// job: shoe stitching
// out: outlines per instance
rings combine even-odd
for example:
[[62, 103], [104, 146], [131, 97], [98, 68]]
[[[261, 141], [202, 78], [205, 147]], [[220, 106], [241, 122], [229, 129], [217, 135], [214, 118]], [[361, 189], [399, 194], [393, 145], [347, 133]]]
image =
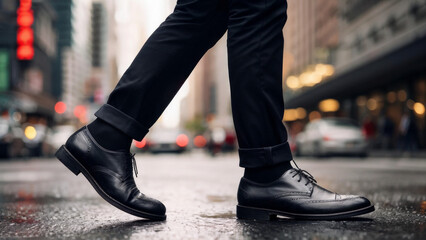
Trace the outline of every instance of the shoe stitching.
[[289, 192], [281, 194], [277, 195], [275, 195], [272, 197], [277, 199], [290, 197], [299, 196], [303, 197], [305, 196], [309, 196], [310, 194], [306, 192]]
[[[294, 195], [291, 194], [301, 194], [305, 195], [300, 197], [303, 197], [299, 199], [309, 199], [309, 197], [310, 193], [306, 192], [288, 192], [286, 193], [272, 196], [272, 198], [277, 199], [282, 199], [282, 198], [294, 196]], [[240, 188], [238, 189], [244, 192], [244, 193], [248, 194], [248, 191], [242, 188]]]
[[297, 198], [292, 198], [288, 200], [292, 200], [290, 201], [298, 200], [309, 199], [309, 197], [301, 197]]
[[328, 202], [332, 202], [341, 203], [347, 200], [353, 200], [351, 199], [361, 198], [359, 197], [353, 197], [355, 198], [351, 198], [340, 200], [313, 200], [305, 202], [307, 203], [315, 203]]

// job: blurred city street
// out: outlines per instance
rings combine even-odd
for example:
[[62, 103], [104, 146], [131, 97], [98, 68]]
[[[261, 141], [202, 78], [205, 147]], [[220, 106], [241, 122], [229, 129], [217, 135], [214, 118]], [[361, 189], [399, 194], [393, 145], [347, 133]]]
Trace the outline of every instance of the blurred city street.
[[[249, 20], [252, 10], [239, 11], [230, 0], [218, 0], [208, 12], [227, 10], [222, 20], [236, 31], [212, 38], [214, 31], [207, 23], [217, 23], [209, 13], [206, 21], [197, 14], [179, 14], [193, 11], [190, 6], [208, 6], [204, 0], [0, 0], [0, 239], [287, 239], [426, 239], [426, 0], [386, 1], [352, 0], [298, 0], [274, 1], [278, 4], [288, 3], [273, 21], [286, 21], [282, 33], [286, 43], [282, 46], [281, 30], [268, 31], [270, 12], [261, 9], [256, 21]], [[320, 185], [342, 194], [364, 195], [375, 203], [376, 211], [365, 216], [339, 221], [300, 221], [285, 219], [269, 222], [240, 221], [235, 218], [238, 182], [244, 171], [239, 166], [238, 149], [265, 148], [272, 156], [275, 140], [287, 142], [300, 167], [314, 175]], [[106, 122], [94, 139], [106, 149], [114, 150], [117, 145], [132, 141], [130, 151], [135, 152], [140, 176], [135, 180], [142, 192], [164, 202], [167, 207], [167, 222], [155, 222], [139, 219], [114, 208], [100, 197], [83, 176], [76, 177], [52, 156], [76, 130], [93, 122], [96, 113], [106, 103], [115, 110], [102, 120]], [[248, 23], [262, 21], [262, 34], [250, 34], [252, 26], [232, 23], [239, 19]], [[237, 37], [262, 36], [258, 45], [246, 40], [231, 44]], [[113, 100], [117, 83], [130, 91]], [[124, 118], [123, 128], [106, 120]], [[277, 44], [266, 43], [268, 39], [277, 39]], [[153, 34], [158, 27], [165, 33]], [[245, 134], [252, 135], [245, 144]], [[273, 156], [282, 157], [283, 151]]]
[[299, 166], [314, 175], [320, 184], [337, 192], [365, 195], [375, 203], [376, 211], [368, 215], [341, 221], [300, 221], [285, 219], [269, 222], [240, 221], [235, 218], [236, 192], [239, 180], [243, 172], [238, 166], [238, 158], [236, 154], [222, 154], [212, 157], [200, 151], [194, 151], [183, 154], [145, 154], [141, 153], [136, 155], [140, 175], [136, 180], [139, 187], [144, 193], [159, 199], [166, 204], [168, 219], [164, 222], [152, 222], [143, 220], [117, 210], [99, 197], [82, 175], [76, 177], [70, 172], [56, 159], [42, 158], [0, 162], [0, 238], [5, 239], [25, 238], [62, 239], [68, 238], [81, 239], [330, 239], [424, 239], [426, 228], [426, 163], [423, 159], [390, 158], [301, 158], [297, 161]]

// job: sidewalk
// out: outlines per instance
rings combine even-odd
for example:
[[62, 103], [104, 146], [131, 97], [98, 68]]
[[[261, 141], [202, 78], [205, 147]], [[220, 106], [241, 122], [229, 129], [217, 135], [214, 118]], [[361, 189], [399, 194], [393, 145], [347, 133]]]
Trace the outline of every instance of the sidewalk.
[[298, 160], [299, 165], [313, 174], [320, 184], [341, 194], [359, 194], [367, 197], [375, 203], [376, 211], [360, 217], [336, 221], [304, 221], [281, 218], [270, 222], [237, 220], [235, 215], [236, 195], [239, 180], [244, 170], [238, 167], [238, 156], [234, 154], [219, 155], [213, 158], [201, 152], [192, 152], [178, 155], [168, 154], [138, 154], [136, 158], [140, 175], [135, 181], [143, 192], [162, 201], [167, 207], [167, 221], [161, 222], [147, 221], [125, 213], [113, 207], [101, 198], [97, 194], [83, 176], [76, 177], [56, 159], [34, 159], [0, 162], [0, 239], [16, 239], [20, 238], [41, 239], [181, 239], [189, 240], [232, 239], [377, 239], [425, 239], [426, 232], [424, 227], [426, 206], [426, 162], [422, 159], [354, 158], [333, 157], [329, 159], [303, 158]]
[[391, 149], [393, 150], [386, 150], [374, 149], [369, 151], [369, 157], [377, 157], [384, 158], [382, 157], [391, 158], [395, 158], [414, 159], [421, 159], [426, 161], [426, 150], [420, 150], [413, 152], [400, 152], [402, 151]]

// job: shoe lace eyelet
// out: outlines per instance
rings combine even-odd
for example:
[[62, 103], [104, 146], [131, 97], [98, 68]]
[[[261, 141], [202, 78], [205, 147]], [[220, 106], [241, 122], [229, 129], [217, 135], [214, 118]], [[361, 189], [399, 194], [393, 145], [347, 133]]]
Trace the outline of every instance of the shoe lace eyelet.
[[[292, 172], [296, 173], [291, 177], [294, 178], [295, 176], [299, 176], [298, 182], [301, 182], [302, 178], [307, 180], [307, 183], [306, 181], [305, 186], [308, 186], [309, 183], [313, 184], [317, 182], [316, 181], [312, 175], [306, 171], [299, 168], [295, 162], [294, 160], [293, 162], [297, 169], [293, 169]], [[309, 188], [312, 189], [312, 187]]]

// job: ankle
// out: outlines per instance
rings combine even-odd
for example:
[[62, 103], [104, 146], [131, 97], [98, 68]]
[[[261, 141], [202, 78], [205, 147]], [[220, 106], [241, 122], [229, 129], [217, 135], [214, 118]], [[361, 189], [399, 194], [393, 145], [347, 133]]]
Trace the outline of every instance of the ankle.
[[103, 147], [109, 150], [118, 151], [127, 151], [130, 149], [132, 138], [125, 134], [125, 133], [104, 121], [98, 118], [87, 126], [89, 131], [96, 141]]

